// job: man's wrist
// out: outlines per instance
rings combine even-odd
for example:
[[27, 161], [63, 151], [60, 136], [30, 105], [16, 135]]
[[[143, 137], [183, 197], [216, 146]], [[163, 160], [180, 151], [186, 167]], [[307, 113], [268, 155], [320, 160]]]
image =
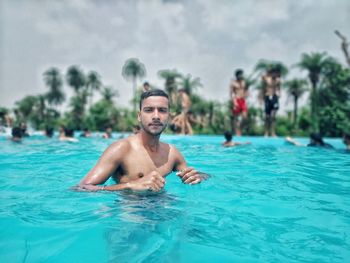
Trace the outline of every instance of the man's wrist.
[[106, 186], [104, 185], [99, 189], [102, 191], [106, 190]]

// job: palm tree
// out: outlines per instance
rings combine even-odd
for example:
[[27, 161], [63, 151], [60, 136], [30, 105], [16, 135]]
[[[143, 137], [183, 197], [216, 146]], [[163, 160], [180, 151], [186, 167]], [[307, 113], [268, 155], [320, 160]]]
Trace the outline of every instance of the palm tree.
[[53, 67], [45, 71], [43, 75], [45, 84], [49, 87], [49, 91], [46, 95], [47, 100], [49, 104], [50, 105], [59, 105], [63, 103], [65, 99], [65, 95], [63, 91], [62, 90], [63, 83], [61, 74], [59, 70], [59, 69]]
[[179, 73], [178, 73], [176, 69], [172, 69], [174, 70], [162, 70], [158, 71], [158, 76], [164, 79], [165, 79], [165, 90], [168, 94], [170, 99], [170, 105], [173, 105], [173, 101], [174, 103], [176, 100], [177, 84], [176, 79], [181, 77], [183, 76]]
[[107, 103], [113, 104], [113, 99], [114, 97], [118, 97], [119, 95], [118, 91], [117, 90], [113, 90], [113, 88], [108, 86], [104, 86], [101, 92], [101, 96], [102, 95], [104, 101], [109, 102]]
[[101, 90], [100, 89], [102, 85], [101, 78], [99, 74], [95, 71], [90, 71], [87, 76], [86, 85], [87, 88], [89, 92], [90, 101], [89, 103], [91, 108], [92, 103], [93, 93], [95, 91]]
[[[131, 80], [133, 84], [133, 96], [136, 96], [137, 79], [141, 79], [146, 76], [146, 70], [144, 64], [139, 61], [139, 59], [135, 58], [129, 58], [125, 63], [122, 69], [122, 75], [127, 81]], [[133, 101], [133, 109], [135, 113], [136, 111], [136, 101]]]
[[317, 93], [317, 86], [319, 82], [322, 69], [324, 65], [327, 60], [326, 53], [313, 53], [309, 54], [303, 53], [302, 56], [301, 62], [296, 65], [300, 67], [300, 68], [308, 71], [308, 76], [312, 86], [311, 101], [311, 115], [313, 122], [313, 129], [314, 131], [318, 131], [318, 126], [319, 126], [316, 113], [317, 111], [318, 104]]
[[306, 84], [307, 86], [307, 84], [306, 80], [302, 79], [291, 79], [293, 80], [286, 81], [284, 84], [284, 85], [287, 89], [288, 94], [293, 97], [294, 107], [294, 116], [293, 124], [294, 122], [294, 127], [296, 127], [297, 120], [298, 106], [298, 101], [299, 99], [307, 89]]
[[201, 87], [203, 86], [201, 82], [200, 83], [200, 78], [196, 77], [198, 78], [192, 79], [192, 78], [191, 74], [186, 75], [188, 76], [182, 77], [182, 78], [180, 82], [180, 86], [185, 90], [188, 95], [192, 94], [193, 90], [198, 89], [196, 88]]
[[85, 105], [87, 104], [88, 92], [86, 88], [84, 88], [85, 86], [86, 81], [85, 76], [81, 69], [77, 66], [72, 66], [68, 68], [66, 75], [66, 79], [69, 86], [74, 90], [76, 95], [75, 96], [71, 98], [70, 106], [72, 107], [72, 116], [74, 124], [78, 130], [82, 127], [82, 122], [84, 118], [85, 110]]
[[18, 112], [17, 118], [17, 122], [24, 121], [26, 121], [34, 111], [34, 109], [37, 104], [38, 99], [36, 96], [32, 96], [30, 95], [25, 97], [19, 101], [15, 102], [16, 108], [15, 110]]
[[76, 94], [80, 94], [79, 93], [84, 86], [86, 81], [85, 82], [85, 77], [83, 72], [82, 72], [78, 66], [72, 66], [68, 68], [66, 75], [66, 77], [68, 85], [72, 87], [76, 93]]

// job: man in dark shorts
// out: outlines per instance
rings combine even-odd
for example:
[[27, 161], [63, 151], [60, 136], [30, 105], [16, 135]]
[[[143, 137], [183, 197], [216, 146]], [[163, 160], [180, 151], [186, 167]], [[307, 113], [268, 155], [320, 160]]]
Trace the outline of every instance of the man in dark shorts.
[[275, 129], [276, 115], [277, 111], [279, 108], [280, 85], [281, 84], [280, 73], [279, 69], [271, 69], [262, 78], [263, 83], [265, 87], [266, 91], [264, 99], [265, 105], [265, 137], [271, 136], [276, 137]]

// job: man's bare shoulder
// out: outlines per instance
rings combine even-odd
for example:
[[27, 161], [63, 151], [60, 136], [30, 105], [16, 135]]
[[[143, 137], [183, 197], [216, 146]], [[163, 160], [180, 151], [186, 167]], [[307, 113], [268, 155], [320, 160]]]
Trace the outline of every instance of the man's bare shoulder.
[[170, 153], [170, 155], [175, 157], [180, 156], [181, 156], [181, 155], [180, 151], [176, 148], [177, 147], [171, 144], [163, 143], [165, 147], [169, 147]]
[[123, 154], [127, 152], [131, 149], [131, 141], [129, 137], [127, 138], [121, 139], [113, 143], [107, 148], [106, 153], [111, 154], [119, 153], [123, 153]]

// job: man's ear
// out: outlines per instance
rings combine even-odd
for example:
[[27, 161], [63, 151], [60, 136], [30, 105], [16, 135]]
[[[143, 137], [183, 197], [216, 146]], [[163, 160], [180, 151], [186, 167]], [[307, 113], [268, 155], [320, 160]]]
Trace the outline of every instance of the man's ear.
[[138, 111], [137, 116], [138, 121], [141, 122], [141, 113], [142, 112]]

